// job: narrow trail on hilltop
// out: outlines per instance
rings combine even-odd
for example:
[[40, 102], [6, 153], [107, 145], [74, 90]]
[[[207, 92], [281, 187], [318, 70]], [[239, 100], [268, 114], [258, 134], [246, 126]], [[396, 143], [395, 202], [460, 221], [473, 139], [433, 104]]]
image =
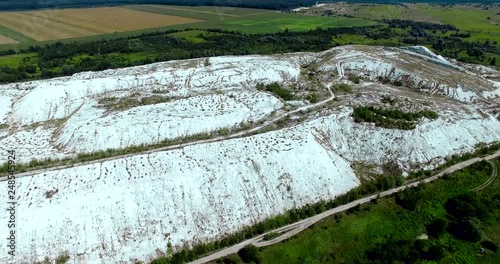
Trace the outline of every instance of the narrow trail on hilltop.
[[[495, 153], [483, 158], [473, 158], [451, 166], [437, 174], [421, 181], [413, 182], [408, 183], [402, 186], [398, 187], [369, 196], [329, 210], [322, 213], [286, 226], [267, 232], [258, 236], [221, 250], [212, 254], [189, 263], [196, 264], [200, 264], [215, 260], [237, 252], [246, 246], [252, 244], [258, 247], [263, 247], [275, 244], [283, 241], [297, 234], [325, 218], [340, 212], [342, 212], [361, 204], [367, 203], [375, 199], [393, 194], [401, 191], [407, 188], [415, 187], [422, 183], [429, 183], [445, 175], [462, 169], [482, 160], [486, 160], [489, 161], [498, 157], [500, 157], [500, 150], [497, 150]], [[264, 236], [271, 233], [281, 233], [281, 235], [271, 240], [264, 241]]]

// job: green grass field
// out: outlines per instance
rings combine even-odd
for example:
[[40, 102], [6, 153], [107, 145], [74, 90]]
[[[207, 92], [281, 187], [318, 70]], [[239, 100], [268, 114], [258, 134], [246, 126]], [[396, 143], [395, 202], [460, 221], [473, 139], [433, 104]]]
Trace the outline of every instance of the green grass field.
[[[123, 7], [135, 10], [159, 14], [180, 16], [203, 20], [203, 22], [168, 26], [164, 27], [92, 36], [59, 40], [57, 40], [64, 43], [76, 41], [90, 41], [102, 39], [109, 39], [132, 36], [147, 33], [171, 29], [184, 29], [188, 28], [233, 30], [248, 33], [271, 33], [285, 30], [287, 28], [292, 31], [310, 30], [319, 27], [364, 26], [378, 24], [376, 22], [363, 19], [339, 17], [333, 18], [295, 14], [282, 13], [272, 10], [255, 9], [245, 8], [219, 7], [156, 6], [154, 5], [132, 5]], [[14, 48], [26, 48], [31, 45], [53, 43], [58, 41], [51, 41], [39, 42], [32, 39], [19, 33], [4, 27], [0, 27], [0, 34], [11, 38], [21, 43], [19, 44], [0, 45], [0, 50]], [[201, 41], [195, 38], [190, 35], [189, 39], [196, 41]], [[184, 33], [184, 37], [188, 35], [193, 33]]]
[[232, 30], [247, 33], [271, 33], [285, 30], [287, 28], [293, 31], [297, 31], [313, 29], [317, 27], [334, 27], [375, 25], [377, 22], [364, 19], [349, 18], [343, 17], [325, 17], [299, 14], [281, 13], [276, 11], [268, 10], [237, 8], [207, 7], [182, 7], [160, 6], [129, 6], [126, 8], [142, 11], [170, 15], [186, 16], [190, 18], [206, 20], [202, 22], [186, 25], [169, 27], [178, 29], [183, 28], [214, 29]]
[[500, 42], [500, 14], [500, 8], [496, 7], [491, 7], [486, 9], [470, 6], [459, 5], [444, 7], [426, 4], [414, 4], [396, 5], [378, 4], [374, 5], [358, 4], [344, 4], [342, 14], [356, 17], [374, 19], [398, 19], [437, 23], [454, 25], [461, 30], [472, 33], [472, 37], [467, 40], [474, 41], [483, 41], [487, 40]]
[[25, 43], [30, 44], [36, 43], [36, 40], [10, 29], [2, 26], [0, 26], [0, 35], [2, 35], [8, 37], [21, 43]]
[[[490, 177], [491, 167], [477, 164], [458, 172], [452, 174], [450, 179], [437, 181], [428, 185], [428, 187], [423, 189], [423, 198], [415, 211], [409, 211], [396, 204], [394, 197], [382, 198], [375, 204], [362, 205], [357, 213], [343, 214], [336, 217], [330, 217], [286, 241], [282, 243], [264, 248], [259, 253], [264, 263], [361, 263], [366, 250], [374, 247], [376, 243], [385, 242], [389, 237], [395, 240], [414, 240], [425, 232], [425, 225], [434, 219], [445, 217], [446, 213], [443, 204], [447, 199], [465, 193], [484, 182]], [[476, 253], [479, 247], [477, 243], [470, 243], [455, 239], [452, 235], [446, 234], [429, 242], [446, 246], [448, 250], [448, 255], [437, 263], [492, 263], [500, 257], [500, 253], [491, 253], [482, 258]], [[483, 233], [496, 243], [500, 244], [500, 223], [496, 222], [493, 226], [486, 227]], [[498, 193], [500, 182], [497, 178], [494, 184], [482, 191], [486, 193], [491, 192]]]
[[[269, 13], [271, 14], [260, 14], [249, 17], [245, 17], [236, 19], [229, 19], [222, 21], [218, 21], [203, 25], [202, 28], [220, 28], [228, 30], [235, 30], [247, 33], [270, 33], [279, 31], [283, 31], [288, 28], [291, 31], [302, 31], [312, 29], [319, 27], [335, 27], [358, 26], [368, 26], [378, 24], [375, 22], [362, 19], [358, 19], [339, 17], [332, 18], [317, 16], [311, 16], [296, 14], [280, 13], [282, 14]], [[194, 27], [197, 24], [193, 24]]]
[[203, 38], [199, 38], [198, 35], [202, 34], [206, 36], [218, 36], [221, 34], [214, 32], [210, 32], [202, 30], [192, 30], [188, 31], [184, 31], [175, 33], [168, 34], [171, 36], [177, 37], [193, 43], [202, 43], [207, 41]]

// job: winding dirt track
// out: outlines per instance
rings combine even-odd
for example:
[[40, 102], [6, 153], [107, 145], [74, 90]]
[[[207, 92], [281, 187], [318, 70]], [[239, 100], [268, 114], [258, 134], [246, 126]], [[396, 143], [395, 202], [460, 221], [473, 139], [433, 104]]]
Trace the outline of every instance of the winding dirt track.
[[[361, 204], [369, 202], [378, 196], [381, 197], [387, 196], [411, 187], [415, 187], [422, 183], [427, 183], [435, 180], [445, 175], [462, 169], [482, 160], [489, 160], [494, 159], [500, 156], [500, 149], [493, 154], [482, 158], [475, 158], [464, 161], [454, 165], [435, 175], [418, 182], [414, 182], [376, 194], [363, 198], [357, 200], [347, 204], [337, 207], [314, 216], [280, 228], [273, 230], [230, 247], [221, 250], [210, 255], [194, 261], [190, 263], [197, 264], [206, 263], [237, 252], [247, 245], [252, 244], [258, 247], [263, 247], [278, 243], [291, 237], [299, 233], [305, 229], [323, 219], [336, 213], [342, 212]], [[271, 240], [266, 241], [262, 240], [265, 235], [273, 232], [276, 233], [282, 233], [282, 235]]]

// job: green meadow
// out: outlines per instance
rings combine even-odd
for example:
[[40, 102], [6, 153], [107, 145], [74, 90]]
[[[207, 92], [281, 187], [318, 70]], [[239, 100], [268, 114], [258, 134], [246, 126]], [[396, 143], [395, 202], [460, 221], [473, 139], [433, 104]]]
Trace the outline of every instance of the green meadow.
[[500, 8], [491, 6], [486, 8], [482, 7], [468, 6], [462, 5], [444, 6], [425, 4], [408, 4], [400, 5], [378, 4], [374, 5], [358, 4], [346, 5], [342, 14], [361, 18], [374, 19], [398, 19], [447, 24], [453, 25], [465, 32], [470, 32], [472, 36], [464, 40], [477, 41], [485, 41], [487, 40], [500, 42], [500, 12]]
[[239, 8], [205, 7], [183, 7], [161, 6], [129, 6], [126, 8], [142, 11], [170, 15], [174, 15], [203, 20], [203, 22], [165, 27], [178, 29], [185, 28], [210, 29], [232, 30], [247, 33], [269, 33], [283, 31], [287, 28], [292, 31], [301, 31], [324, 27], [366, 26], [378, 24], [376, 21], [372, 21], [365, 19], [341, 17], [327, 17], [310, 15], [287, 13], [282, 13], [277, 11]]

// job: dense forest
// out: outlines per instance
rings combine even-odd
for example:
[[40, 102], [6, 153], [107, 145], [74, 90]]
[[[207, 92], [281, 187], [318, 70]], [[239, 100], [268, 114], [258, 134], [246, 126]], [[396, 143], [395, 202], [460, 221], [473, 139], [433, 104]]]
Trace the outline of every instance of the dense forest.
[[[316, 0], [279, 0], [275, 1], [267, 0], [254, 0], [250, 1], [238, 0], [0, 0], [0, 10], [22, 10], [31, 9], [54, 8], [79, 7], [101, 6], [108, 5], [143, 4], [164, 4], [173, 5], [196, 6], [222, 6], [243, 7], [269, 9], [277, 9], [282, 10], [304, 6], [310, 6], [316, 3]], [[484, 3], [489, 4], [497, 2], [493, 0], [424, 0], [408, 1], [386, 0], [348, 0], [344, 2], [361, 3], [390, 3], [394, 4], [406, 2], [436, 3], [445, 4], [470, 3]]]
[[[218, 29], [208, 30], [198, 35], [202, 42], [196, 43], [169, 35], [174, 32], [179, 32], [174, 30], [144, 34], [132, 37], [83, 42], [63, 43], [59, 42], [42, 46], [33, 46], [18, 52], [22, 61], [17, 64], [5, 64], [0, 67], [0, 83], [14, 82], [71, 75], [78, 72], [87, 71], [93, 71], [147, 64], [155, 62], [203, 57], [229, 55], [270, 54], [309, 51], [315, 52], [326, 50], [338, 45], [335, 40], [345, 34], [361, 36], [378, 41], [397, 38], [400, 45], [426, 45], [431, 46], [440, 53], [448, 57], [455, 58], [462, 61], [496, 65], [495, 55], [500, 53], [496, 43], [464, 41], [457, 36], [450, 36], [442, 37], [428, 32], [459, 32], [454, 26], [398, 20], [392, 20], [383, 25], [362, 27], [320, 28], [313, 30], [301, 32], [284, 31], [279, 33], [261, 34], [248, 34], [232, 31], [225, 31]], [[0, 51], [0, 55], [17, 54], [14, 50]]]

